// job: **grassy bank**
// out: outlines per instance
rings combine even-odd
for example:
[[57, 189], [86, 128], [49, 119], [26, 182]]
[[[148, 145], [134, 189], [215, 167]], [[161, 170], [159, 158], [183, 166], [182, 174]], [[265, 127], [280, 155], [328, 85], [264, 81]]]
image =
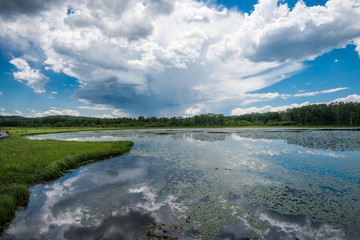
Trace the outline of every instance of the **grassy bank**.
[[0, 140], [0, 229], [12, 218], [17, 207], [27, 202], [29, 195], [29, 186], [55, 179], [63, 175], [67, 171], [86, 163], [122, 154], [129, 151], [133, 143], [131, 142], [77, 142], [46, 140], [31, 140], [23, 138], [21, 135], [30, 134], [63, 132], [85, 130], [91, 129], [64, 129], [11, 129], [9, 137]]

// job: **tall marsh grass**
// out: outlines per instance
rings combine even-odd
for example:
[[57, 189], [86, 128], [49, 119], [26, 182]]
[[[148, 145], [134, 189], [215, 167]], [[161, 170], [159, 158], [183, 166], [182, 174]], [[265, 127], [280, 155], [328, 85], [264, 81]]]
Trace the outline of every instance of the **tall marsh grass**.
[[0, 226], [3, 226], [12, 218], [17, 207], [23, 205], [28, 200], [30, 192], [29, 191], [28, 187], [24, 185], [13, 185], [15, 186], [7, 187], [3, 188], [0, 192]]

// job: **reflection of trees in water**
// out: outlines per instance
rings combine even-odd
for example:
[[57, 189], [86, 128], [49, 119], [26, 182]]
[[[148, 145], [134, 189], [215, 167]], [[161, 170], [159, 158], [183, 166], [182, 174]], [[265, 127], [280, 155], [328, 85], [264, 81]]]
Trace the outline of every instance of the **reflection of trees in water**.
[[206, 132], [199, 132], [195, 133], [183, 134], [183, 138], [191, 139], [192, 140], [209, 142], [220, 141], [225, 141], [226, 136], [230, 136], [230, 134], [229, 133], [223, 134], [218, 134], [220, 133], [214, 134], [210, 134]]
[[226, 137], [231, 135], [233, 133], [229, 132], [212, 132], [210, 133], [205, 130], [200, 130], [194, 131], [187, 129], [182, 129], [178, 130], [158, 130], [142, 132], [141, 131], [132, 133], [128, 133], [130, 132], [120, 134], [118, 133], [113, 134], [114, 137], [120, 137], [118, 136], [127, 137], [135, 137], [142, 138], [146, 137], [151, 138], [170, 138], [175, 140], [178, 139], [189, 139], [193, 140], [209, 142], [218, 141], [225, 141]]
[[360, 150], [360, 131], [355, 131], [348, 129], [342, 129], [338, 130], [330, 129], [255, 129], [233, 129], [226, 131], [209, 131], [205, 128], [204, 130], [185, 132], [184, 131], [178, 132], [170, 132], [170, 131], [153, 134], [145, 133], [149, 136], [171, 136], [172, 139], [178, 139], [185, 138], [195, 140], [208, 142], [219, 141], [225, 141], [225, 138], [230, 136], [235, 133], [237, 135], [244, 138], [257, 139], [280, 140], [286, 141], [287, 143], [315, 149], [330, 149], [336, 151], [356, 151]]
[[[162, 129], [140, 130], [120, 130], [92, 132], [83, 132], [56, 134], [54, 139], [85, 138], [99, 138], [102, 140], [111, 140], [112, 137], [116, 140], [121, 140], [121, 138], [153, 138], [151, 139], [159, 138], [186, 139], [209, 142], [218, 141], [225, 141], [225, 138], [234, 134], [243, 138], [256, 139], [281, 140], [285, 141], [289, 144], [293, 144], [309, 148], [320, 149], [330, 149], [336, 151], [360, 151], [360, 133], [359, 129], [352, 130], [350, 129], [287, 129], [279, 128], [273, 129], [265, 128], [259, 129], [237, 128], [229, 128], [227, 129]], [[48, 139], [50, 135], [44, 137]]]
[[[154, 155], [154, 158], [139, 159], [126, 156], [126, 162], [106, 161], [113, 164], [104, 168], [105, 175], [98, 175], [100, 180], [94, 183], [94, 177], [88, 177], [89, 184], [99, 184], [99, 187], [92, 190], [82, 191], [72, 199], [65, 199], [52, 206], [53, 215], [63, 216], [61, 212], [70, 213], [79, 208], [84, 210], [80, 223], [69, 227], [63, 234], [69, 238], [100, 238], [113, 229], [109, 237], [135, 239], [139, 230], [144, 234], [146, 230], [144, 226], [151, 222], [150, 227], [156, 226], [153, 222], [167, 219], [166, 211], [162, 210], [171, 208], [175, 202], [180, 206], [187, 206], [186, 210], [178, 215], [179, 222], [183, 221], [185, 226], [196, 227], [202, 233], [218, 235], [209, 230], [220, 230], [221, 238], [236, 239], [244, 238], [245, 230], [249, 230], [248, 223], [255, 229], [263, 229], [269, 237], [278, 238], [287, 234], [283, 239], [293, 237], [283, 230], [284, 225], [300, 239], [312, 237], [300, 235], [305, 232], [311, 234], [321, 228], [330, 237], [340, 231], [325, 227], [333, 224], [319, 224], [323, 222], [338, 222], [357, 221], [353, 226], [358, 226], [358, 217], [352, 206], [356, 207], [358, 183], [357, 175], [352, 185], [345, 184], [351, 175], [346, 171], [347, 177], [339, 180], [337, 173], [329, 172], [339, 166], [323, 168], [329, 161], [325, 158], [326, 164], [322, 164], [315, 159], [316, 165], [309, 165], [309, 161], [299, 161], [290, 154], [276, 156], [276, 161], [265, 170], [258, 172], [248, 165], [236, 165], [237, 169], [226, 169], [230, 164], [249, 157], [249, 163], [257, 160], [252, 154], [258, 154], [258, 147], [262, 147], [264, 143], [253, 141], [254, 148], [236, 151], [237, 146], [242, 146], [241, 138], [250, 139], [259, 139], [280, 140], [305, 147], [342, 150], [359, 148], [360, 132], [340, 131], [322, 131], [318, 129], [267, 129], [186, 129], [122, 130], [98, 132], [75, 133], [62, 136], [120, 140], [126, 138], [142, 139], [143, 145], [132, 154]], [[219, 149], [210, 149], [215, 144], [192, 144], [191, 140], [207, 142], [222, 141], [231, 135], [239, 137], [240, 142], [234, 145], [225, 143], [219, 145]], [[246, 185], [247, 180], [258, 176], [270, 179], [277, 183], [284, 183], [293, 187], [264, 184]], [[248, 214], [248, 202], [252, 207], [259, 206], [272, 210], [261, 213], [261, 220], [267, 220], [272, 228], [262, 228], [259, 212], [253, 215]], [[96, 224], [86, 222], [113, 208], [126, 209], [127, 212], [109, 213]], [[224, 156], [213, 162], [209, 158], [214, 153]], [[229, 146], [236, 147], [228, 151], [218, 151]], [[153, 210], [155, 203], [161, 207], [161, 211]], [[271, 146], [277, 149], [284, 145], [275, 143]], [[344, 196], [338, 195], [338, 191], [343, 189]], [[80, 199], [81, 205], [70, 205], [76, 202]], [[106, 184], [121, 176], [111, 185]], [[271, 162], [272, 158], [264, 158], [266, 162]], [[237, 211], [237, 215], [233, 215], [234, 206]], [[234, 220], [230, 218], [235, 218], [236, 225], [230, 224]], [[231, 158], [238, 154], [240, 158]], [[315, 223], [305, 219], [314, 219]], [[249, 155], [241, 156], [248, 151]], [[305, 152], [304, 158], [310, 155]], [[84, 187], [83, 183], [76, 186]], [[230, 137], [226, 140], [234, 141]], [[282, 173], [285, 168], [286, 174]], [[228, 228], [234, 226], [238, 228]]]

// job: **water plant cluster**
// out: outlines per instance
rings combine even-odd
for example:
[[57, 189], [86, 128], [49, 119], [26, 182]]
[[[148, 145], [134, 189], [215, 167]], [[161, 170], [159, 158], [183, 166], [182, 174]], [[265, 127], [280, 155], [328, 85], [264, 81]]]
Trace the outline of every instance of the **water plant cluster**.
[[[242, 236], [251, 239], [260, 239], [275, 230], [268, 216], [290, 216], [309, 226], [321, 223], [328, 227], [329, 232], [341, 231], [352, 236], [359, 236], [360, 222], [359, 213], [359, 179], [354, 169], [359, 169], [359, 162], [354, 159], [357, 153], [344, 151], [337, 154], [329, 150], [316, 150], [310, 151], [300, 147], [287, 148], [286, 143], [280, 141], [266, 142], [265, 138], [272, 138], [273, 133], [267, 135], [262, 133], [263, 139], [255, 140], [241, 140], [244, 150], [235, 150], [229, 141], [226, 146], [216, 142], [210, 143], [192, 142], [200, 148], [186, 146], [163, 146], [152, 150], [168, 164], [161, 161], [153, 164], [167, 165], [169, 183], [168, 188], [161, 190], [178, 197], [172, 215], [176, 223], [184, 229], [194, 229], [202, 239], [220, 239], [227, 236], [227, 227], [232, 226], [238, 226], [242, 229]], [[142, 149], [143, 156], [148, 156], [150, 149]], [[245, 147], [248, 141], [256, 150]], [[331, 142], [338, 139], [328, 134]], [[173, 155], [180, 152], [184, 153], [179, 157]], [[300, 135], [310, 135], [306, 131]], [[269, 145], [263, 147], [264, 142]], [[236, 158], [231, 160], [228, 156]], [[245, 161], [243, 165], [238, 164]], [[282, 148], [276, 145], [281, 144]], [[213, 151], [217, 148], [221, 150]]]
[[[360, 167], [358, 141], [360, 132], [348, 129], [329, 131], [315, 129], [233, 129], [183, 129], [131, 130], [52, 134], [32, 137], [39, 139], [53, 139], [93, 141], [97, 139], [103, 141], [131, 140], [137, 143], [129, 154], [91, 165], [58, 182], [37, 188], [38, 195], [45, 191], [44, 198], [34, 196], [35, 200], [30, 205], [36, 203], [46, 203], [44, 207], [34, 207], [32, 211], [40, 210], [38, 215], [24, 210], [14, 225], [6, 230], [16, 236], [24, 236], [26, 230], [18, 232], [17, 228], [28, 218], [42, 219], [47, 215], [47, 221], [40, 220], [36, 225], [44, 225], [45, 229], [49, 228], [44, 234], [51, 234], [55, 231], [63, 231], [69, 238], [85, 231], [91, 231], [99, 237], [115, 228], [112, 238], [147, 239], [265, 239], [271, 238], [288, 239], [293, 238], [304, 239], [358, 239], [360, 226], [359, 210], [360, 183], [358, 173]], [[28, 230], [32, 229], [39, 234], [35, 224], [28, 224]], [[326, 138], [323, 142], [313, 146], [311, 142]], [[339, 141], [344, 141], [347, 145], [334, 147]], [[66, 215], [67, 225], [60, 222]], [[95, 179], [90, 176], [95, 174], [102, 177]], [[127, 227], [118, 224], [128, 223]]]

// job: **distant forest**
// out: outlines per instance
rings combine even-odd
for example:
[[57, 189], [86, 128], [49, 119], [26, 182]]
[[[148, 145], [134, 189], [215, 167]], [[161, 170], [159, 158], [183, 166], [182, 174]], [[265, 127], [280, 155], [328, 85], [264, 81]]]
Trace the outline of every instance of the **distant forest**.
[[355, 126], [360, 125], [360, 103], [351, 102], [349, 103], [337, 102], [329, 104], [316, 104], [290, 109], [280, 112], [256, 113], [248, 114], [237, 116], [225, 116], [221, 114], [204, 114], [191, 117], [146, 117], [141, 116], [137, 118], [117, 118], [111, 119], [87, 117], [61, 116], [53, 116], [33, 118], [28, 118], [17, 116], [0, 116], [0, 127], [94, 127], [196, 127], [219, 126], [295, 126], [299, 125], [312, 126], [322, 125], [351, 126]]

